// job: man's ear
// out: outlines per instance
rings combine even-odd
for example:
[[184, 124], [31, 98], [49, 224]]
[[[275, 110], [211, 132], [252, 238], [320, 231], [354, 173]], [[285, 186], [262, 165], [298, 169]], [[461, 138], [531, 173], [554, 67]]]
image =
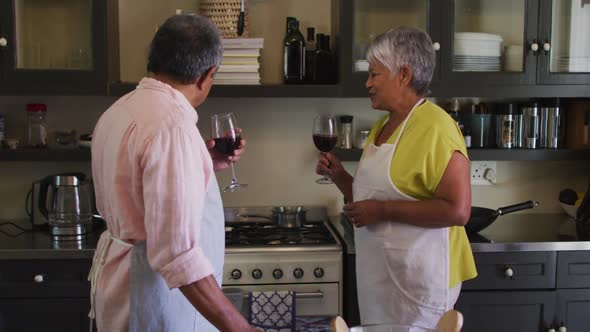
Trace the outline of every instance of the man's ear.
[[218, 68], [218, 66], [213, 66], [208, 69], [204, 74], [199, 77], [196, 83], [198, 88], [202, 91], [206, 86], [207, 84], [211, 85]]
[[413, 76], [413, 71], [409, 66], [403, 65], [400, 69], [400, 82], [402, 86], [406, 86], [409, 85]]

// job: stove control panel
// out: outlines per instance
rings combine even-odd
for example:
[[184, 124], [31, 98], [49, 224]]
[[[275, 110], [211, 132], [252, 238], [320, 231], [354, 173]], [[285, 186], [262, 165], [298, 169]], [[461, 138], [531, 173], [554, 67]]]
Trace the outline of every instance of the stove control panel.
[[223, 285], [251, 284], [293, 283], [341, 282], [343, 270], [341, 252], [314, 252], [312, 253], [278, 253], [252, 254], [236, 254], [226, 255], [225, 259]]

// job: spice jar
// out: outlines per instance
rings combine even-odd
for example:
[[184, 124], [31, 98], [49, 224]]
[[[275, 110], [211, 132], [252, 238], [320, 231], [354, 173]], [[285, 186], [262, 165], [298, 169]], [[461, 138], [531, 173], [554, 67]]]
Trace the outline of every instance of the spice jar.
[[343, 149], [352, 149], [352, 128], [353, 116], [340, 116], [340, 124], [341, 132], [339, 136], [340, 140], [340, 144], [339, 147]]
[[44, 104], [27, 104], [26, 107], [28, 117], [27, 134], [27, 145], [33, 147], [47, 147], [47, 125], [46, 120], [47, 106]]
[[367, 142], [370, 131], [368, 130], [360, 130], [357, 137], [357, 142], [356, 147], [359, 149], [364, 149], [365, 146]]

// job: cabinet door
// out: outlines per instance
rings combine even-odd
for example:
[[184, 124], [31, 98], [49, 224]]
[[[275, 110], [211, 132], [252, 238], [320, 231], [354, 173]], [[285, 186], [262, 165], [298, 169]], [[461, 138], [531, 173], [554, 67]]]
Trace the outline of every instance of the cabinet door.
[[444, 34], [442, 39], [444, 44], [451, 46], [443, 48], [442, 69], [442, 79], [457, 88], [510, 84], [534, 84], [536, 71], [537, 52], [529, 50], [537, 35], [538, 9], [538, 2], [531, 0], [446, 0], [443, 15]]
[[541, 0], [540, 23], [540, 48], [544, 51], [540, 52], [538, 73], [539, 83], [550, 84], [590, 84], [590, 44], [588, 34], [590, 30], [590, 2], [583, 0]]
[[463, 332], [494, 332], [498, 331], [509, 332], [536, 331], [547, 331], [548, 326], [555, 320], [553, 316], [555, 309], [555, 292], [533, 292], [521, 291], [519, 292], [462, 292], [455, 307], [464, 317], [464, 323]]
[[88, 330], [89, 326], [89, 320], [88, 316], [90, 300], [86, 299], [18, 299], [0, 300], [0, 332], [41, 331], [78, 332]]
[[7, 8], [2, 14], [2, 21], [7, 21], [5, 34], [7, 42], [3, 50], [2, 67], [4, 74], [2, 90], [8, 93], [105, 93], [107, 85], [106, 53], [106, 2], [95, 0], [13, 0], [5, 1]]
[[565, 326], [569, 332], [587, 331], [590, 324], [590, 319], [588, 315], [590, 312], [590, 289], [575, 289], [570, 290], [557, 290], [557, 323], [561, 326]]
[[[342, 52], [342, 75], [347, 85], [347, 93], [359, 96], [366, 96], [365, 82], [367, 78], [368, 64], [366, 60], [366, 50], [371, 41], [380, 34], [392, 28], [403, 26], [415, 27], [428, 32], [432, 39], [435, 49], [441, 49], [440, 34], [440, 1], [426, 0], [355, 0], [346, 3], [343, 13], [342, 35], [346, 40]], [[439, 79], [440, 57], [440, 51], [437, 51], [436, 67], [433, 79], [434, 84]]]

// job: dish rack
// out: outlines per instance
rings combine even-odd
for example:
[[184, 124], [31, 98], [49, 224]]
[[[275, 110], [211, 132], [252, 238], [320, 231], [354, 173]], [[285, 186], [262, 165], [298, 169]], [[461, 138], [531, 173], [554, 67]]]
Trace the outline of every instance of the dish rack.
[[238, 37], [237, 28], [237, 23], [241, 8], [242, 0], [201, 0], [199, 6], [199, 14], [207, 17], [218, 27], [224, 38], [248, 38], [248, 1], [244, 0], [245, 9], [244, 27], [244, 31], [242, 35]]

